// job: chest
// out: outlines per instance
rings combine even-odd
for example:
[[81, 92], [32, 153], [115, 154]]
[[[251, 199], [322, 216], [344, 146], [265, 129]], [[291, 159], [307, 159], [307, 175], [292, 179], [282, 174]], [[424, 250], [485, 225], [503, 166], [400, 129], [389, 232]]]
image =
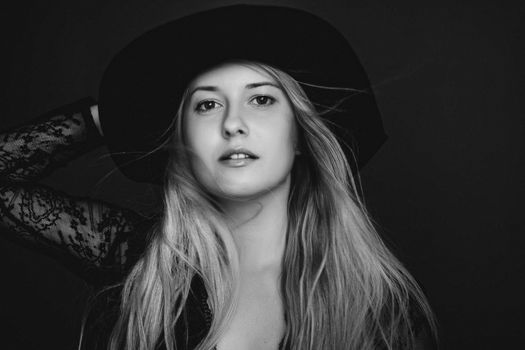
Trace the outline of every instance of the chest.
[[226, 331], [218, 343], [217, 350], [239, 350], [243, 349], [264, 350], [277, 350], [285, 331], [284, 311], [282, 301], [277, 283], [267, 283], [266, 281], [253, 279], [245, 281], [241, 284], [240, 288], [239, 303], [231, 323]]

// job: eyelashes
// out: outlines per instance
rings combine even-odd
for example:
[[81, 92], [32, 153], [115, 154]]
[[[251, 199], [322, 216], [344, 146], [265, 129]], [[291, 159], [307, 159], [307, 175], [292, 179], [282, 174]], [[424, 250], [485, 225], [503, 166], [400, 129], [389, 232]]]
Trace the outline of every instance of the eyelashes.
[[[249, 104], [256, 106], [256, 108], [260, 108], [272, 105], [277, 101], [274, 97], [268, 95], [256, 95], [249, 100]], [[216, 109], [222, 107], [221, 103], [215, 100], [203, 100], [196, 104], [194, 110], [199, 113], [206, 113]]]
[[276, 99], [271, 96], [267, 95], [259, 95], [252, 98], [251, 101], [257, 101], [257, 105], [271, 105], [275, 103]]
[[195, 108], [195, 111], [199, 112], [204, 113], [213, 109], [217, 108], [218, 105], [219, 107], [219, 103], [215, 101], [211, 100], [205, 100], [198, 103]]

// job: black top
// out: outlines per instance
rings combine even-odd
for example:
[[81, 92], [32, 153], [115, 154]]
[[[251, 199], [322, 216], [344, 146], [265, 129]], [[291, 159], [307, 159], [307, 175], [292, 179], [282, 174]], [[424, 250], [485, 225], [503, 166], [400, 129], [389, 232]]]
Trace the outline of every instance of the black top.
[[[89, 269], [105, 272], [111, 277], [103, 282], [112, 283], [122, 280], [144, 250], [146, 234], [155, 221], [131, 210], [91, 198], [72, 196], [35, 182], [69, 161], [101, 145], [103, 141], [88, 110], [95, 101], [88, 98], [43, 115], [29, 124], [0, 134], [0, 226], [6, 228], [17, 236], [31, 242], [59, 247], [78, 259]], [[201, 279], [194, 277], [188, 301], [174, 331], [178, 349], [194, 349], [209, 331], [213, 316], [207, 302], [207, 294]], [[115, 288], [97, 297], [88, 318], [84, 343], [84, 349], [104, 348], [118, 314], [120, 288]], [[418, 349], [432, 349], [427, 327], [418, 327]], [[419, 325], [418, 317], [414, 317], [414, 325]], [[281, 344], [280, 349], [287, 348]]]

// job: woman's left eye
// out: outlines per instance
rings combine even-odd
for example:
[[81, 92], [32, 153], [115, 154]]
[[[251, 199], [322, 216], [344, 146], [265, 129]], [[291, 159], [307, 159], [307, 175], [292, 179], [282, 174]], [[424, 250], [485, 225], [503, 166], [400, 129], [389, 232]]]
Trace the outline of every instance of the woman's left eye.
[[265, 95], [258, 95], [260, 96], [256, 96], [250, 101], [253, 102], [255, 104], [260, 106], [271, 105], [275, 102], [275, 98]]

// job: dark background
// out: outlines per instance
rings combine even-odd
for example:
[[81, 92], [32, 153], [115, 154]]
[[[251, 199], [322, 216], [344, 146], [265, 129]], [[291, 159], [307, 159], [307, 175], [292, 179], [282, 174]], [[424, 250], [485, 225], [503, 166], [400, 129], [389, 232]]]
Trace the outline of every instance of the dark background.
[[[369, 208], [386, 240], [422, 285], [438, 317], [442, 349], [494, 349], [517, 348], [524, 339], [525, 264], [522, 256], [525, 229], [522, 199], [525, 192], [524, 146], [523, 69], [525, 5], [478, 1], [470, 5], [388, 0], [356, 1], [294, 1], [262, 2], [300, 7], [325, 17], [342, 31], [352, 44], [369, 73], [389, 137], [388, 141], [362, 172], [363, 186]], [[2, 46], [0, 124], [2, 129], [27, 121], [49, 110], [88, 95], [97, 96], [98, 84], [105, 66], [120, 47], [147, 29], [174, 18], [210, 7], [233, 3], [229, 1], [64, 1], [27, 1], [22, 5], [1, 6], [1, 39]], [[86, 283], [65, 266], [40, 250], [15, 244], [2, 233], [0, 240], [0, 312], [3, 349], [72, 349], [76, 345], [81, 315], [89, 290]], [[153, 203], [148, 189], [126, 180], [117, 172], [105, 177], [114, 167], [102, 148], [55, 172], [44, 182], [64, 191], [101, 198], [146, 211]], [[271, 50], [271, 37], [266, 44]]]

